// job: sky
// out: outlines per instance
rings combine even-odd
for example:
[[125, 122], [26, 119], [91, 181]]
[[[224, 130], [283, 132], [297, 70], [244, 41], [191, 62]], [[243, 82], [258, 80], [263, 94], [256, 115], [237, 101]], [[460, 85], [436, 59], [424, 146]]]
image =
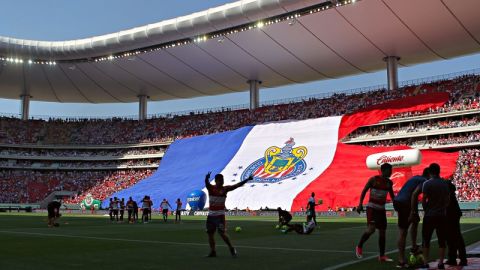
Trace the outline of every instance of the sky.
[[[159, 0], [91, 0], [74, 1], [58, 0], [16, 0], [14, 1], [2, 1], [2, 16], [0, 16], [0, 35], [18, 38], [41, 40], [65, 40], [82, 38], [115, 32], [188, 14], [231, 2], [231, 0], [177, 0], [173, 1]], [[279, 87], [260, 91], [260, 102], [274, 100], [319, 94], [342, 90], [386, 84], [386, 71], [379, 72], [328, 80]], [[134, 116], [138, 114], [138, 103], [116, 104], [88, 104], [56, 103], [32, 101], [30, 105], [30, 115], [58, 116]], [[250, 101], [248, 92], [209, 97], [203, 97], [185, 100], [164, 101], [148, 103], [148, 114], [154, 114], [246, 104]], [[475, 69], [480, 67], [480, 54], [476, 54], [449, 60], [439, 61], [399, 69], [399, 81], [405, 81]], [[0, 114], [18, 114], [20, 109], [20, 101], [0, 99]]]

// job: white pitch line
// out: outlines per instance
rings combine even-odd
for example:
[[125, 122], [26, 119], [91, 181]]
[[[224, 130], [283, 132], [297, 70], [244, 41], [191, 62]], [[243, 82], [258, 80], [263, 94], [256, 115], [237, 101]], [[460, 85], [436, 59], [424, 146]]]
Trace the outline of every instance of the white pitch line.
[[[361, 262], [365, 261], [378, 257], [378, 255], [374, 255], [360, 259], [350, 261], [340, 264], [325, 268], [322, 270], [334, 270], [339, 269], [343, 267], [355, 264]], [[479, 229], [480, 229], [480, 226], [479, 226], [466, 230], [462, 231], [462, 234], [465, 233]], [[396, 250], [392, 250], [385, 253], [385, 255], [390, 254], [397, 252], [398, 252], [398, 249], [394, 249]], [[435, 242], [439, 239], [436, 238], [434, 238], [430, 241]], [[354, 251], [353, 250], [349, 252], [353, 255]], [[405, 248], [411, 248], [411, 246], [409, 246]]]
[[[208, 246], [208, 244], [201, 243], [185, 242], [158, 241], [152, 240], [147, 240], [129, 239], [119, 238], [97, 237], [88, 236], [70, 235], [61, 234], [39, 233], [30, 232], [14, 231], [0, 231], [0, 233], [9, 234], [15, 234], [36, 236], [59, 237], [85, 239], [97, 240], [114, 241], [129, 242], [140, 243], [163, 244], [177, 245], [192, 246]], [[237, 245], [236, 248], [267, 250], [295, 251], [300, 252], [312, 252], [335, 253], [352, 253], [352, 251], [337, 250], [315, 249], [305, 249], [274, 247], [248, 246], [242, 245]], [[218, 245], [216, 246], [226, 247], [226, 245]], [[374, 252], [364, 252], [367, 253], [376, 253]]]

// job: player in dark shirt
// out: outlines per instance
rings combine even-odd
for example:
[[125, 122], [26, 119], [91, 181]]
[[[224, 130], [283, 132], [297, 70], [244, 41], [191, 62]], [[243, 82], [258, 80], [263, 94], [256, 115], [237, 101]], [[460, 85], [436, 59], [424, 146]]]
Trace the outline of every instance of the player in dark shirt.
[[139, 210], [138, 205], [136, 201], [133, 201], [133, 222], [136, 222], [138, 219], [138, 214]]
[[115, 220], [113, 218], [113, 204], [114, 206], [113, 198], [110, 198], [109, 203], [109, 213], [110, 221], [111, 221]]
[[309, 218], [313, 219], [313, 220], [316, 226], [317, 225], [316, 216], [316, 209], [315, 209], [317, 205], [321, 205], [315, 202], [315, 194], [316, 193], [312, 192], [310, 197], [307, 203], [306, 210], [307, 208], [307, 219]]
[[125, 207], [125, 203], [124, 198], [121, 198], [120, 203], [119, 201], [120, 207], [120, 222], [123, 222], [124, 214]]
[[[445, 256], [446, 239], [447, 235], [446, 218], [447, 210], [450, 200], [450, 193], [448, 183], [440, 177], [440, 166], [433, 162], [429, 167], [431, 179], [425, 182], [421, 188], [417, 187], [412, 196], [411, 213], [410, 220], [419, 220], [418, 211], [418, 196], [421, 192], [423, 195], [423, 203], [424, 215], [422, 227], [423, 251], [425, 262], [429, 261], [430, 242], [433, 232], [436, 231], [439, 248], [439, 256], [438, 269], [444, 269], [443, 261]], [[428, 268], [428, 262], [421, 268]]]
[[292, 215], [287, 211], [283, 210], [279, 207], [277, 209], [279, 218], [279, 222], [280, 226], [287, 225], [292, 219]]
[[457, 265], [457, 250], [460, 261], [459, 266], [467, 266], [467, 261], [465, 244], [460, 227], [460, 220], [462, 213], [457, 200], [455, 190], [456, 192], [456, 187], [451, 181], [447, 181], [448, 183], [450, 194], [450, 202], [447, 208], [447, 228], [448, 234], [447, 238], [448, 254], [448, 259], [446, 264], [453, 265]]
[[48, 227], [57, 227], [60, 225], [55, 221], [61, 216], [60, 212], [61, 202], [57, 201], [52, 201], [47, 205], [48, 219]]
[[394, 209], [397, 211], [398, 220], [399, 236], [398, 241], [399, 259], [398, 268], [406, 267], [405, 248], [407, 235], [410, 226], [410, 232], [412, 247], [413, 254], [419, 250], [416, 239], [417, 239], [417, 233], [419, 220], [411, 220], [409, 219], [411, 212], [411, 198], [413, 193], [418, 186], [422, 186], [425, 181], [430, 178], [430, 175], [428, 167], [423, 170], [422, 175], [418, 175], [414, 176], [407, 181], [403, 186], [395, 198], [393, 202]]
[[134, 208], [135, 203], [132, 198], [133, 197], [129, 197], [129, 201], [128, 199], [126, 206], [128, 215], [128, 221], [129, 223], [133, 223], [135, 218], [134, 215]]

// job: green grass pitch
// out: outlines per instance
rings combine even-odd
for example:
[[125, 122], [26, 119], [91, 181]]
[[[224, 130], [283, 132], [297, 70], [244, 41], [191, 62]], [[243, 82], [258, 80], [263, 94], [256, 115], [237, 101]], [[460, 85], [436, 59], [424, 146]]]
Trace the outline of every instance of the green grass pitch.
[[[46, 217], [38, 214], [9, 214], [1, 213], [0, 218], [0, 269], [162, 269], [245, 269], [249, 270], [262, 269], [395, 269], [395, 263], [378, 263], [375, 258], [362, 261], [357, 260], [353, 252], [354, 247], [365, 227], [365, 218], [318, 218], [320, 226], [311, 235], [283, 234], [275, 228], [275, 218], [255, 217], [227, 217], [230, 236], [239, 253], [238, 258], [232, 258], [222, 240], [216, 236], [218, 258], [203, 258], [208, 252], [207, 237], [204, 229], [205, 217], [184, 217], [182, 224], [174, 224], [171, 219], [165, 224], [157, 215], [150, 224], [111, 224], [107, 217], [64, 215], [60, 220], [60, 228], [50, 228], [46, 227]], [[480, 219], [463, 219], [462, 228], [467, 245], [480, 240]], [[397, 229], [395, 219], [389, 219], [389, 226], [387, 230], [387, 251], [396, 250]], [[373, 235], [364, 247], [365, 257], [373, 257], [377, 255], [377, 235]], [[241, 233], [233, 231], [236, 226], [242, 227]], [[352, 263], [341, 268], [336, 268], [339, 264]], [[303, 218], [296, 218], [292, 222], [303, 222]], [[397, 254], [393, 252], [388, 255], [395, 259]], [[436, 243], [431, 245], [436, 251]]]

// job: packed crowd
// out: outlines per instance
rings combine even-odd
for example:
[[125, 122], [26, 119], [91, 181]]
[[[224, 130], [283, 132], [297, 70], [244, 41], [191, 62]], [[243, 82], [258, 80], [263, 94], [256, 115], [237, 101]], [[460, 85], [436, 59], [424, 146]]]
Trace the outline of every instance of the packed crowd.
[[77, 203], [81, 201], [87, 193], [91, 193], [95, 198], [102, 199], [106, 198], [115, 192], [133, 185], [140, 180], [152, 175], [153, 170], [124, 170], [111, 172], [111, 171], [31, 171], [11, 170], [0, 170], [0, 203], [32, 203], [40, 201], [54, 191], [62, 190], [78, 192], [77, 196], [67, 201], [67, 203]]
[[109, 175], [105, 177], [99, 181], [91, 181], [88, 186], [84, 186], [80, 189], [76, 189], [78, 190], [78, 194], [72, 198], [65, 201], [65, 203], [76, 204], [80, 203], [84, 199], [87, 194], [91, 194], [93, 198], [103, 200], [109, 197], [116, 192], [132, 186], [137, 183], [137, 182], [150, 176], [154, 172], [151, 170], [132, 170], [128, 171], [120, 171]]
[[446, 118], [441, 120], [436, 119], [432, 120], [424, 120], [412, 122], [388, 124], [375, 126], [365, 127], [360, 128], [351, 133], [344, 141], [378, 137], [382, 136], [397, 135], [408, 134], [406, 133], [425, 132], [446, 129], [469, 127], [476, 126], [480, 126], [480, 114], [474, 114], [476, 115], [471, 115], [459, 117]]
[[469, 149], [462, 151], [457, 162], [457, 166], [456, 171], [453, 177], [453, 181], [457, 188], [457, 196], [459, 200], [471, 201], [474, 200], [480, 200], [480, 149]]
[[5, 168], [67, 168], [71, 169], [86, 168], [113, 168], [129, 166], [146, 166], [159, 165], [159, 159], [142, 159], [122, 160], [100, 161], [49, 161], [21, 160], [12, 160], [6, 159], [4, 160], [0, 160], [0, 167]]
[[421, 93], [425, 93], [435, 91], [446, 91], [450, 93], [451, 97], [449, 101], [443, 106], [432, 108], [425, 112], [407, 112], [402, 114], [398, 114], [391, 117], [392, 119], [412, 117], [428, 114], [433, 114], [453, 112], [459, 111], [479, 109], [480, 91], [479, 77], [474, 75], [465, 75], [449, 80], [443, 80], [431, 83], [427, 85], [406, 87], [404, 91], [414, 93], [420, 91]]
[[265, 106], [253, 111], [246, 110], [226, 110], [215, 112], [156, 118], [143, 121], [125, 120], [120, 118], [104, 119], [70, 119], [66, 120], [52, 119], [48, 121], [38, 120], [31, 120], [26, 122], [13, 118], [0, 118], [0, 143], [9, 144], [35, 143], [52, 144], [92, 144], [96, 145], [113, 144], [126, 144], [150, 142], [162, 142], [171, 141], [175, 139], [219, 132], [238, 128], [248, 125], [273, 121], [293, 119], [303, 119], [345, 114], [398, 98], [426, 93], [445, 91], [450, 93], [451, 99], [445, 106], [433, 109], [437, 111], [454, 110], [465, 108], [466, 104], [478, 104], [478, 93], [475, 88], [475, 82], [479, 81], [479, 75], [467, 75], [455, 79], [435, 82], [418, 86], [411, 86], [392, 91], [383, 89], [362, 93], [348, 94], [335, 94], [327, 98], [310, 98], [303, 101], [294, 103]]
[[366, 142], [360, 144], [372, 147], [382, 147], [404, 145], [416, 148], [430, 148], [442, 146], [450, 146], [454, 145], [456, 146], [475, 143], [480, 143], [480, 132], [464, 132], [460, 133], [456, 133], [437, 135], [425, 137], [426, 136], [417, 137], [413, 137], [398, 139], [393, 139], [373, 141]]
[[100, 150], [62, 149], [37, 149], [15, 148], [4, 148], [0, 149], [0, 156], [12, 156], [12, 155], [24, 157], [119, 157], [136, 155], [157, 154], [163, 153], [166, 149], [163, 147], [148, 147], [150, 148], [130, 149], [106, 149]]

